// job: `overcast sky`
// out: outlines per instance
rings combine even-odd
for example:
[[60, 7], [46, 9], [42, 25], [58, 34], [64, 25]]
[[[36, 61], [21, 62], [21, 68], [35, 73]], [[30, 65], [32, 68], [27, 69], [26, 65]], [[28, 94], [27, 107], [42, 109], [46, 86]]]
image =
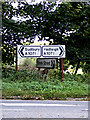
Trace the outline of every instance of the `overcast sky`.
[[[32, 2], [32, 0], [23, 0], [28, 2], [28, 4], [34, 4], [39, 3], [44, 1], [49, 2], [47, 1], [52, 1], [50, 0], [46, 1], [48, 0], [35, 0], [35, 2]], [[55, 10], [59, 3], [60, 4], [61, 3], [61, 0], [56, 0], [56, 2], [56, 4], [52, 10], [52, 11], [56, 11]], [[20, 18], [13, 17], [14, 20], [20, 21], [20, 20], [24, 21], [27, 20], [18, 16]], [[13, 7], [17, 8], [18, 4], [18, 2], [12, 2]], [[52, 0], [54, 1], [55, 1], [55, 0]], [[28, 18], [27, 17], [27, 19], [28, 19]], [[60, 1], [60, 2], [59, 2], [59, 1]]]

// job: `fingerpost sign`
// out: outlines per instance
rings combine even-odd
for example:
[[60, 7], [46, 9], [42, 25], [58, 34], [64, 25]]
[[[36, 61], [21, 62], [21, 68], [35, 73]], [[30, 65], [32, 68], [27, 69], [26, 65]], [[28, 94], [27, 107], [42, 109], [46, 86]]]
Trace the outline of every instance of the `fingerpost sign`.
[[27, 57], [41, 57], [41, 46], [35, 46], [29, 45], [31, 46], [25, 45], [26, 46], [18, 45], [18, 57], [24, 58]]
[[[43, 68], [41, 67], [54, 68], [54, 66], [52, 66], [56, 64], [51, 64], [52, 63], [53, 63], [51, 59], [55, 58], [61, 58], [61, 64], [62, 74], [62, 79], [63, 77], [63, 60], [62, 58], [65, 58], [66, 56], [66, 52], [65, 45], [23, 45], [25, 46], [21, 45], [18, 45], [17, 48], [17, 53], [18, 57], [23, 58], [29, 57], [33, 58], [31, 57], [42, 58], [46, 58], [46, 59], [42, 59], [43, 60], [38, 59], [37, 61], [38, 65], [37, 66], [39, 70], [39, 75], [40, 73], [40, 67]], [[46, 60], [48, 58], [52, 58], [47, 60]]]
[[60, 57], [61, 58], [65, 58], [65, 45], [49, 45], [47, 46], [42, 46], [42, 57], [49, 57], [50, 58], [51, 57], [56, 58]]
[[18, 57], [24, 58], [25, 57], [30, 57], [45, 58], [65, 58], [66, 57], [65, 46], [66, 45], [45, 45], [45, 46], [43, 45], [39, 46], [41, 45], [36, 46], [38, 45], [34, 46], [33, 45], [29, 45], [21, 46], [23, 45], [18, 45], [17, 49], [18, 47], [17, 53], [18, 51]]

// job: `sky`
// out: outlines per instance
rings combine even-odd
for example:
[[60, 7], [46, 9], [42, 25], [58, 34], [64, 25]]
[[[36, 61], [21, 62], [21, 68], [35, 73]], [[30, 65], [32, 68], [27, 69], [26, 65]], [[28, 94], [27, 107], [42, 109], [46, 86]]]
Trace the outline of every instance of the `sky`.
[[[52, 0], [36, 0], [34, 1], [36, 2], [31, 2], [35, 0], [32, 0], [23, 0], [25, 1], [29, 4], [34, 4], [39, 3], [44, 1], [48, 2], [46, 1], [52, 1]], [[61, 4], [61, 0], [53, 0], [54, 1], [56, 1], [56, 5], [55, 6], [52, 10], [52, 11], [56, 11], [55, 10], [59, 3], [60, 4]], [[13, 17], [14, 20], [18, 20], [19, 21], [20, 20], [25, 21], [26, 19], [19, 17], [18, 19], [15, 17]], [[16, 9], [18, 5], [18, 2], [12, 2], [12, 4]], [[28, 19], [28, 18], [27, 17], [27, 19]]]
[[[19, 15], [18, 18], [17, 17], [14, 17], [12, 18], [13, 20], [20, 21], [21, 20], [21, 21], [25, 21], [28, 20], [29, 18], [26, 18], [27, 19], [24, 18], [19, 16]], [[35, 0], [36, 2], [32, 2], [32, 0], [26, 0], [26, 2], [28, 2], [28, 4], [32, 4], [33, 3], [33, 4], [39, 3], [39, 2], [43, 2], [43, 0]], [[56, 6], [55, 5], [52, 11], [55, 11], [56, 7], [58, 6], [58, 4], [61, 4], [61, 1], [59, 0], [56, 1]], [[12, 4], [14, 8], [17, 8], [18, 5], [18, 2], [12, 2]], [[36, 35], [34, 42], [37, 42], [39, 39]], [[47, 1], [47, 0], [44, 0], [44, 1]], [[25, 1], [25, 0], [24, 0]], [[34, 1], [34, 0], [33, 0]], [[48, 0], [49, 1], [49, 0]]]
[[[18, 16], [18, 19], [17, 17], [13, 17], [12, 19], [17, 21], [21, 21], [19, 20], [24, 21], [29, 20], [29, 18], [25, 18]], [[56, 2], [56, 4], [53, 9], [52, 11], [56, 11], [55, 10], [59, 3], [60, 4], [62, 3], [60, 2], [62, 1], [58, 0]], [[18, 2], [14, 2], [12, 3], [13, 7], [17, 8], [18, 4]], [[42, 1], [43, 3], [43, 0], [35, 0], [37, 2], [33, 2], [33, 4], [34, 4], [38, 3]], [[34, 40], [34, 42], [36, 42], [40, 39], [36, 36]], [[32, 2], [31, 1], [33, 0], [25, 0], [29, 3], [27, 4], [31, 4]], [[44, 0], [45, 1], [47, 0]], [[48, 0], [48, 1], [49, 1], [50, 0]], [[42, 41], [43, 43], [43, 40]], [[44, 41], [45, 41], [45, 40], [44, 39]], [[52, 40], [51, 39], [51, 41], [52, 41]]]

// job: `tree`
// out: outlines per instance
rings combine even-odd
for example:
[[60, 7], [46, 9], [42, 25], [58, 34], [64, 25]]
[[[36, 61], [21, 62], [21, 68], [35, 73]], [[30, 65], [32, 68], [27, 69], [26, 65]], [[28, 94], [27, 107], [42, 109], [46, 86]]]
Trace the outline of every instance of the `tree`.
[[[76, 70], [75, 74], [77, 72], [80, 62], [88, 63], [88, 61], [86, 62], [87, 57], [88, 59], [88, 52], [90, 51], [89, 46], [89, 13], [90, 15], [89, 4], [87, 3], [69, 3], [69, 2], [56, 5], [56, 2], [51, 2], [45, 3], [47, 2], [36, 4], [30, 4], [23, 2], [19, 2], [18, 5], [18, 9], [14, 8], [13, 7], [11, 4], [3, 3], [3, 46], [4, 44], [6, 48], [9, 42], [10, 47], [18, 44], [22, 44], [22, 41], [26, 40], [30, 42], [31, 43], [33, 39], [34, 39], [36, 35], [39, 37], [39, 40], [43, 40], [42, 39], [46, 40], [50, 42], [50, 44], [57, 44], [57, 45], [64, 44], [66, 45], [67, 56], [67, 60], [71, 61], [70, 62], [70, 64], [75, 65], [77, 64]], [[12, 20], [13, 16], [21, 16], [19, 17], [26, 19], [23, 21], [16, 21]], [[51, 39], [53, 39], [53, 42], [51, 43]], [[7, 59], [6, 57], [4, 61]], [[5, 53], [5, 51], [2, 52]]]
[[[3, 46], [2, 52], [2, 56], [5, 56], [2, 59], [2, 61], [5, 63], [9, 63], [10, 65], [10, 61], [12, 63], [14, 61], [13, 58], [14, 57], [16, 53], [15, 54], [16, 47], [18, 44], [22, 44], [23, 42], [27, 40], [31, 37], [33, 37], [33, 32], [34, 34], [33, 27], [32, 23], [30, 23], [30, 25], [32, 28], [32, 30], [29, 29], [31, 28], [24, 23], [25, 22], [20, 21], [16, 21], [12, 19], [14, 16], [18, 17], [17, 9], [12, 6], [13, 5], [6, 2], [5, 2], [3, 3], [2, 4], [2, 26], [3, 30], [2, 33], [3, 31], [2, 38], [2, 48]], [[31, 40], [30, 41], [31, 43]]]
[[68, 42], [67, 43], [67, 47], [68, 47], [67, 51], [68, 55], [67, 57], [70, 61], [70, 64], [75, 65], [76, 63], [76, 69], [75, 74], [76, 74], [78, 69], [80, 66], [80, 62], [84, 64], [86, 62], [85, 66], [83, 65], [81, 66], [82, 68], [86, 66], [87, 66], [85, 70], [88, 71], [89, 69], [90, 55], [89, 57], [90, 51], [90, 43], [89, 38], [90, 40], [89, 34], [90, 28], [89, 23], [89, 19], [90, 9], [88, 4], [86, 3], [77, 3], [77, 7], [74, 3], [72, 3], [74, 14], [71, 20], [72, 20], [74, 27], [73, 29], [75, 30], [75, 33], [71, 33], [69, 37], [67, 37]]

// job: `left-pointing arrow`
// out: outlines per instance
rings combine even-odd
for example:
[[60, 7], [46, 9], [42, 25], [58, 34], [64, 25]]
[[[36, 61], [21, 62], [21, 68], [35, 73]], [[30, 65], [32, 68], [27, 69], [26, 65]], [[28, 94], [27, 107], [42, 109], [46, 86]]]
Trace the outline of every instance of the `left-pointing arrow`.
[[24, 55], [23, 51], [24, 47], [22, 45], [19, 49], [19, 51], [18, 51], [20, 56], [23, 57], [24, 57]]

